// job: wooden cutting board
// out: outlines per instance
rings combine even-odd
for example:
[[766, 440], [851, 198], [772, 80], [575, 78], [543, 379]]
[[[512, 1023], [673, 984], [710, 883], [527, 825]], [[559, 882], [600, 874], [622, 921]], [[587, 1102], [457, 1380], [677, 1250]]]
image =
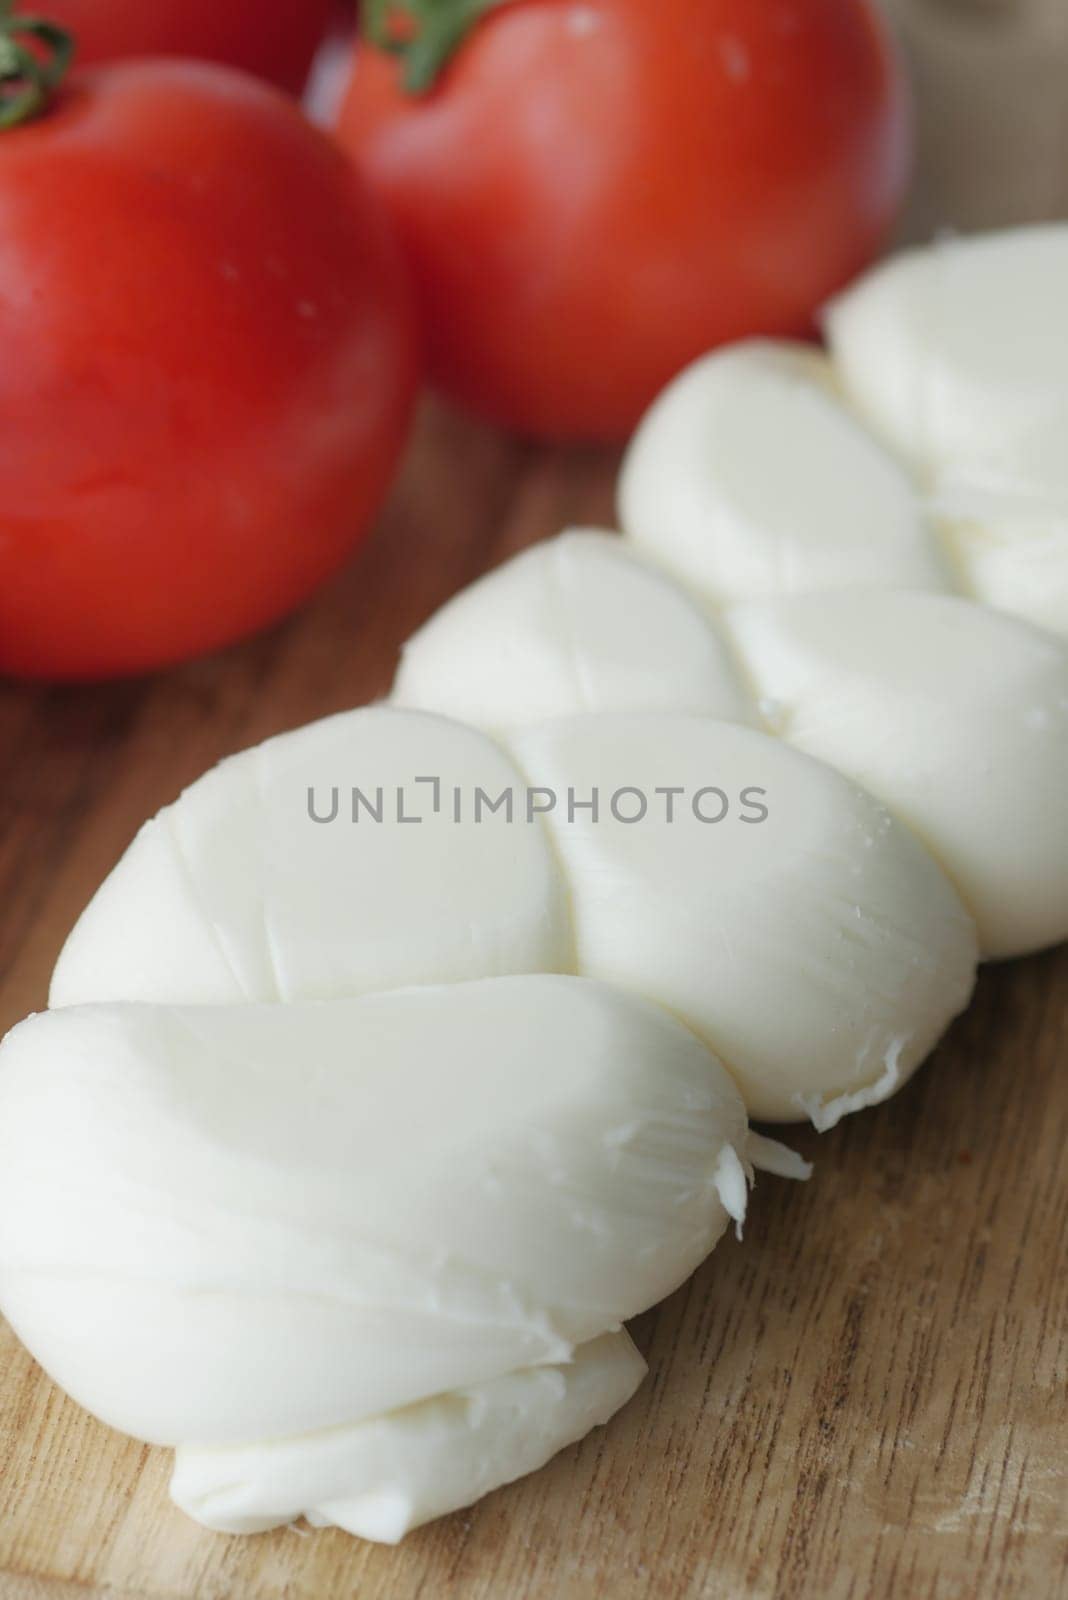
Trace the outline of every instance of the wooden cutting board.
[[[59, 1600], [110, 1595], [149, 1600], [603, 1600], [865, 1600], [1040, 1600], [1068, 1593], [1068, 1086], [1068, 950], [984, 971], [974, 1004], [929, 1064], [898, 1098], [825, 1136], [797, 1135], [817, 1174], [805, 1189], [762, 1179], [742, 1245], [728, 1239], [687, 1287], [635, 1326], [652, 1374], [626, 1412], [540, 1473], [387, 1550], [334, 1533], [287, 1530], [245, 1541], [204, 1533], [171, 1507], [166, 1495], [169, 1455], [122, 1439], [91, 1420], [53, 1388], [0, 1323], [0, 1600]], [[433, 608], [482, 570], [568, 522], [611, 522], [614, 457], [600, 452], [538, 452], [428, 406], [401, 483], [362, 558], [313, 605], [266, 639], [147, 682], [93, 690], [0, 689], [0, 1032], [44, 1001], [49, 970], [72, 920], [145, 818], [219, 757], [288, 727], [374, 697], [387, 689], [399, 643]], [[1068, 84], [1068, 5], [1024, 0], [1017, 21], [999, 0], [943, 6], [900, 0], [920, 63], [924, 162], [913, 214], [974, 224], [1063, 212], [1068, 196], [1066, 118], [1049, 111], [1048, 83]], [[1017, 73], [1010, 105], [1030, 107], [1011, 138], [997, 122], [1007, 71]], [[974, 168], [992, 151], [986, 187]], [[1059, 39], [1060, 77], [1049, 65]]]

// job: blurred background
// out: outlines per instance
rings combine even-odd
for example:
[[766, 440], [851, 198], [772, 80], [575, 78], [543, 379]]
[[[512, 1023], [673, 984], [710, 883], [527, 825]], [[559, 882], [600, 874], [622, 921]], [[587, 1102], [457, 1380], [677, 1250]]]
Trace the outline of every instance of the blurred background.
[[903, 39], [914, 83], [918, 117], [918, 158], [911, 201], [903, 227], [904, 236], [923, 238], [942, 225], [971, 230], [1068, 216], [1068, 7], [1063, 0], [884, 0], [885, 7]]

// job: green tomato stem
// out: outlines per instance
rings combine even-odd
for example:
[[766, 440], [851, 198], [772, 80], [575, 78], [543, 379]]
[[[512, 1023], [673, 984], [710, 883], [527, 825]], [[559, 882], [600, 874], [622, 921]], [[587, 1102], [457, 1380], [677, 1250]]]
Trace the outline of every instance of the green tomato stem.
[[0, 131], [21, 124], [46, 110], [72, 62], [74, 55], [74, 40], [70, 34], [49, 20], [37, 17], [11, 14], [14, 0], [0, 0]]
[[509, 0], [366, 0], [361, 9], [363, 35], [374, 47], [398, 56], [402, 65], [402, 85], [412, 95], [423, 94], [432, 88], [443, 68], [469, 32], [483, 16]]

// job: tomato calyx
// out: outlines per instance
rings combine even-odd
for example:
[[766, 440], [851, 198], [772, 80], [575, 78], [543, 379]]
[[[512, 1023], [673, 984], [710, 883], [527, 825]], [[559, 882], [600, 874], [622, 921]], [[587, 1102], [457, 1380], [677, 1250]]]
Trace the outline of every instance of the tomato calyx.
[[367, 0], [362, 9], [362, 30], [365, 38], [375, 47], [401, 59], [403, 89], [415, 96], [431, 89], [443, 68], [469, 32], [486, 13], [497, 8], [510, 0]]
[[72, 35], [49, 20], [34, 16], [14, 15], [12, 11], [14, 0], [0, 0], [0, 130], [16, 126], [40, 114], [46, 109], [73, 61], [75, 47]]

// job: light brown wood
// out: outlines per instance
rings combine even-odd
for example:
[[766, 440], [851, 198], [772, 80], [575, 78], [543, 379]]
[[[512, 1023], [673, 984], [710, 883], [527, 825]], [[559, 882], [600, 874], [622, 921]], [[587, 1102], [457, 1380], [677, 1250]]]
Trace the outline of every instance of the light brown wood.
[[[331, 1532], [228, 1539], [195, 1528], [166, 1499], [169, 1456], [111, 1434], [59, 1394], [0, 1324], [0, 1597], [4, 1600], [326, 1600], [637, 1600], [1039, 1600], [1068, 1594], [1068, 1091], [1062, 1066], [1068, 1031], [1068, 950], [985, 971], [975, 1002], [931, 1062], [897, 1099], [823, 1137], [797, 1136], [818, 1170], [806, 1189], [762, 1180], [743, 1244], [727, 1240], [687, 1287], [636, 1325], [652, 1374], [625, 1413], [539, 1473], [387, 1551]], [[600, 452], [536, 452], [430, 406], [395, 496], [361, 559], [308, 609], [269, 637], [147, 683], [78, 691], [0, 687], [0, 1031], [43, 1002], [52, 961], [74, 917], [144, 818], [218, 757], [285, 728], [384, 692], [401, 638], [476, 572], [565, 523], [610, 520], [614, 457]], [[1003, 26], [1005, 8], [959, 2], [960, 26]], [[933, 5], [901, 0], [920, 52]], [[936, 127], [930, 103], [923, 122], [928, 150]]]

